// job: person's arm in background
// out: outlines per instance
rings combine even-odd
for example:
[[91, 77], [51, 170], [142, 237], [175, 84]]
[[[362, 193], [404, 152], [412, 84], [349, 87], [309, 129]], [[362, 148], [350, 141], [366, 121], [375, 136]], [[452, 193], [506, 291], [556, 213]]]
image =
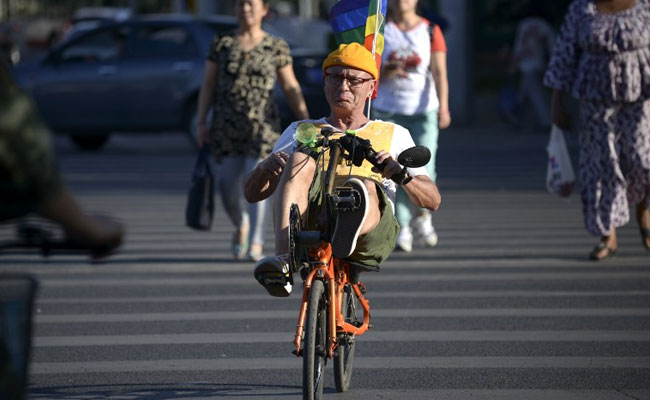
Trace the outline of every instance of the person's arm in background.
[[197, 107], [197, 130], [198, 136], [197, 140], [199, 148], [202, 148], [204, 144], [210, 142], [208, 121], [206, 121], [207, 115], [214, 99], [214, 94], [218, 80], [218, 64], [210, 60], [206, 60], [205, 65], [205, 70], [203, 79], [200, 90]]
[[293, 70], [293, 62], [288, 44], [283, 39], [277, 39], [273, 57], [275, 61], [277, 79], [281, 89], [294, 115], [298, 120], [309, 119], [309, 115], [302, 91]]
[[446, 62], [446, 52], [437, 51], [437, 52], [432, 53], [431, 71], [433, 75], [437, 94], [439, 99], [438, 126], [441, 130], [447, 128], [451, 122], [451, 118], [449, 108], [449, 91]]
[[439, 102], [438, 121], [438, 127], [443, 130], [451, 124], [451, 118], [449, 108], [449, 90], [446, 60], [446, 53], [447, 49], [442, 32], [438, 26], [434, 26], [432, 37], [430, 70], [433, 77]]
[[562, 129], [566, 130], [570, 130], [571, 126], [571, 116], [569, 112], [568, 112], [564, 103], [564, 91], [556, 89], [553, 89], [552, 93], [551, 104], [551, 117], [552, 123]]
[[287, 64], [277, 70], [277, 76], [281, 89], [291, 108], [296, 118], [299, 120], [309, 119], [309, 115], [305, 101], [299, 84], [294, 73], [292, 64]]

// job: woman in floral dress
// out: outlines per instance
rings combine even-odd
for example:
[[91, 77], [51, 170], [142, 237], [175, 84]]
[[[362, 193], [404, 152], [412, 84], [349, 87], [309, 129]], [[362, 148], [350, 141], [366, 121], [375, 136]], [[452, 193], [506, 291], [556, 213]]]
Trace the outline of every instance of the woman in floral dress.
[[[309, 118], [302, 92], [293, 71], [291, 55], [286, 41], [265, 32], [262, 28], [262, 21], [270, 8], [266, 0], [236, 0], [236, 7], [239, 24], [235, 31], [215, 37], [206, 62], [206, 67], [198, 104], [198, 138], [199, 146], [209, 143], [213, 154], [219, 165], [220, 176], [219, 183], [224, 208], [237, 229], [233, 236], [232, 247], [233, 256], [238, 259], [248, 257], [256, 262], [262, 255], [265, 202], [250, 204], [246, 213], [243, 195], [243, 182], [248, 173], [253, 170], [258, 162], [269, 155], [281, 131], [279, 112], [273, 97], [273, 89], [277, 80], [297, 119]], [[210, 127], [206, 122], [208, 111], [212, 104], [214, 116]]]
[[644, 245], [650, 251], [650, 0], [575, 0], [568, 9], [544, 79], [545, 84], [553, 88], [552, 119], [556, 125], [567, 128], [568, 115], [563, 105], [563, 93], [569, 92], [580, 101], [580, 114], [578, 127], [580, 148], [579, 171], [583, 211], [586, 227], [589, 232], [600, 237], [600, 241], [590, 254], [590, 259], [599, 260], [613, 256], [618, 248], [616, 229], [630, 221], [629, 208], [634, 205]]

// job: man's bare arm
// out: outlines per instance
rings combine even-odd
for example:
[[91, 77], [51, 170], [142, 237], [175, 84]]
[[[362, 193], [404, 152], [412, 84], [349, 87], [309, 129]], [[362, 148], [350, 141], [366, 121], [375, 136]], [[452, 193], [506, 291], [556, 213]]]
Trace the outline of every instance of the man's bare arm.
[[[441, 196], [436, 184], [426, 175], [415, 176], [410, 182], [402, 186], [413, 204], [419, 207], [428, 209], [435, 212], [439, 207], [441, 203]], [[377, 152], [377, 161], [381, 163], [387, 162], [381, 174], [386, 178], [389, 178], [402, 170], [402, 166], [388, 153], [384, 151]]]
[[283, 152], [273, 153], [257, 165], [255, 169], [248, 175], [244, 183], [244, 196], [248, 202], [253, 203], [261, 201], [269, 197], [276, 189], [280, 179], [281, 174], [288, 159], [289, 155]]

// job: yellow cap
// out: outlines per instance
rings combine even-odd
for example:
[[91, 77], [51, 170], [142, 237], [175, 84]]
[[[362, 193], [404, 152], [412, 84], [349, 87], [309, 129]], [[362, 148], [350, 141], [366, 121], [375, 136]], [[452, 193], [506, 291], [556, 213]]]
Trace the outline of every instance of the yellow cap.
[[372, 53], [359, 43], [354, 42], [349, 44], [342, 44], [335, 50], [330, 53], [323, 63], [322, 67], [323, 73], [328, 68], [332, 66], [343, 66], [358, 69], [367, 72], [372, 75], [374, 79], [377, 79], [378, 73], [376, 62]]

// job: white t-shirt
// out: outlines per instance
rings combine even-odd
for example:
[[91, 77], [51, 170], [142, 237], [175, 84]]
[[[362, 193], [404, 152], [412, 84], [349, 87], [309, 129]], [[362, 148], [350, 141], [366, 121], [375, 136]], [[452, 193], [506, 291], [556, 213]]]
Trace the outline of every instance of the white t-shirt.
[[403, 31], [394, 23], [390, 21], [385, 24], [384, 39], [385, 43], [382, 55], [382, 65], [392, 60], [400, 60], [406, 64], [407, 77], [394, 77], [388, 78], [380, 77], [380, 81], [377, 98], [373, 101], [372, 106], [379, 111], [392, 112], [404, 115], [413, 115], [435, 110], [439, 107], [439, 103], [433, 78], [430, 71], [431, 53], [431, 34], [428, 21], [422, 18], [422, 21], [410, 30]]
[[[401, 126], [393, 123], [379, 120], [370, 121], [362, 127], [356, 130], [356, 136], [370, 140], [374, 150], [378, 151], [385, 150], [396, 160], [401, 152], [416, 145], [413, 140], [408, 130]], [[336, 133], [337, 129], [328, 123], [324, 117], [318, 120], [308, 120], [293, 122], [282, 134], [276, 143], [273, 152], [282, 151], [290, 155], [299, 147], [294, 135], [299, 124], [307, 123], [321, 127], [331, 127]], [[372, 165], [365, 160], [361, 167], [351, 167], [340, 166], [337, 170], [337, 176], [346, 176], [350, 173], [355, 176], [360, 176], [381, 181], [383, 187], [392, 203], [395, 201], [396, 185], [392, 180], [383, 178], [378, 174], [370, 172]], [[429, 175], [424, 167], [409, 168], [408, 173], [412, 176]]]

